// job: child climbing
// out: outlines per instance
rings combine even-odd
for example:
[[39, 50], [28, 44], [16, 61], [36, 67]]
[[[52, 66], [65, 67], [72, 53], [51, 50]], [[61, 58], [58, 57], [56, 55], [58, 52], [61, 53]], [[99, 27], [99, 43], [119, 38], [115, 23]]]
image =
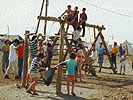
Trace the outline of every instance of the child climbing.
[[83, 50], [81, 48], [81, 44], [77, 44], [79, 45], [77, 46], [78, 52], [76, 54], [76, 61], [78, 65], [78, 72], [76, 74], [75, 81], [77, 81], [77, 78], [79, 72], [80, 78], [80, 82], [82, 82], [81, 75], [81, 69], [83, 62], [82, 55], [83, 57]]
[[67, 93], [69, 96], [70, 84], [70, 80], [72, 80], [72, 89], [71, 93], [73, 96], [77, 96], [76, 95], [74, 92], [75, 79], [75, 75], [77, 70], [77, 62], [75, 61], [76, 55], [76, 54], [72, 52], [70, 55], [70, 59], [58, 64], [59, 65], [54, 66], [56, 67], [60, 65], [66, 65], [66, 73], [67, 77], [66, 75], [67, 81]]
[[[34, 95], [38, 95], [35, 91], [35, 87], [37, 83], [37, 76], [36, 78], [37, 69], [41, 70], [45, 70], [45, 68], [43, 67], [39, 67], [39, 61], [41, 61], [44, 57], [43, 53], [38, 53], [36, 57], [32, 60], [31, 66], [27, 75], [27, 80], [26, 85], [27, 89], [26, 92], [31, 94], [31, 89], [33, 92], [32, 94]], [[29, 84], [29, 77], [31, 81], [31, 82], [30, 86]]]
[[96, 51], [95, 44], [92, 44], [91, 50], [92, 54], [91, 57], [93, 61], [96, 60]]
[[123, 75], [125, 75], [125, 72], [126, 68], [125, 70], [126, 64], [125, 59], [126, 61], [125, 51], [123, 51], [120, 62], [120, 68], [121, 66], [120, 71], [120, 75], [122, 73], [122, 69], [124, 69]]

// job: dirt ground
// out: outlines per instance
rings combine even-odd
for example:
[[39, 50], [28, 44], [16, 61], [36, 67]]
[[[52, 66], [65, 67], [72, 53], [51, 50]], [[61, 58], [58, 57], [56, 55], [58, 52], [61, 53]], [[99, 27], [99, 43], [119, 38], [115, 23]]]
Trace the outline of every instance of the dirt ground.
[[[114, 74], [113, 73], [111, 70], [107, 69], [103, 69], [101, 73], [97, 72], [97, 77], [93, 77], [92, 75], [84, 75], [84, 71], [82, 75], [83, 81], [82, 83], [78, 82], [76, 82], [75, 87], [75, 92], [77, 96], [76, 97], [69, 95], [71, 96], [66, 95], [67, 90], [66, 89], [66, 83], [65, 72], [63, 76], [62, 89], [62, 94], [58, 95], [56, 93], [56, 76], [57, 78], [56, 72], [52, 83], [48, 88], [47, 86], [43, 84], [43, 80], [39, 78], [39, 73], [38, 76], [38, 84], [36, 88], [37, 92], [40, 95], [36, 96], [32, 96], [31, 94], [28, 94], [24, 91], [27, 91], [23, 88], [17, 86], [20, 85], [21, 85], [21, 80], [15, 80], [11, 71], [10, 75], [11, 79], [3, 79], [4, 75], [0, 70], [0, 100], [31, 100], [29, 99], [36, 100], [133, 100], [133, 72], [131, 66], [131, 57], [128, 57], [126, 63], [127, 61], [126, 71], [126, 75], [122, 75]], [[108, 60], [105, 58], [104, 64], [105, 66], [109, 66], [108, 64]], [[119, 71], [119, 56], [118, 59], [118, 64], [117, 62], [118, 68], [118, 73]], [[1, 57], [0, 59], [0, 64], [1, 62]]]

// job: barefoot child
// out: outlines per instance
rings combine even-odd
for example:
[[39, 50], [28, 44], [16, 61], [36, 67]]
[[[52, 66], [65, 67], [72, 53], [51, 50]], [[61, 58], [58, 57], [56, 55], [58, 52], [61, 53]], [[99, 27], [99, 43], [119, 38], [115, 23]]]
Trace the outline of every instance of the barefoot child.
[[126, 65], [125, 58], [126, 60], [125, 51], [123, 51], [120, 62], [120, 67], [121, 65], [120, 71], [120, 75], [122, 71], [122, 67], [124, 70], [123, 75], [125, 75], [125, 67]]
[[[26, 84], [28, 89], [26, 91], [27, 93], [31, 93], [31, 89], [33, 92], [32, 94], [34, 95], [38, 95], [35, 91], [35, 87], [37, 83], [37, 76], [36, 78], [37, 69], [41, 70], [45, 70], [45, 68], [41, 67], [39, 67], [39, 61], [41, 61], [44, 57], [43, 53], [38, 53], [36, 57], [32, 60], [31, 66], [27, 75], [27, 83]], [[28, 82], [29, 80], [29, 78], [30, 77], [31, 83], [30, 87]]]
[[[80, 82], [82, 82], [81, 77], [81, 68], [83, 63], [82, 59], [83, 60], [82, 58], [83, 54], [83, 50], [81, 48], [81, 44], [77, 44], [79, 45], [77, 46], [78, 52], [76, 54], [76, 61], [78, 65], [78, 73], [77, 71], [76, 76], [77, 78], [79, 72], [80, 75]], [[75, 79], [76, 79], [76, 78], [75, 77]]]
[[75, 53], [71, 53], [70, 55], [70, 59], [58, 64], [59, 65], [54, 66], [56, 67], [60, 65], [66, 65], [66, 73], [67, 77], [66, 75], [67, 81], [67, 94], [69, 95], [70, 81], [71, 78], [72, 82], [72, 90], [71, 94], [74, 96], [76, 96], [76, 94], [74, 92], [75, 76], [77, 69], [77, 62], [75, 60], [76, 56]]

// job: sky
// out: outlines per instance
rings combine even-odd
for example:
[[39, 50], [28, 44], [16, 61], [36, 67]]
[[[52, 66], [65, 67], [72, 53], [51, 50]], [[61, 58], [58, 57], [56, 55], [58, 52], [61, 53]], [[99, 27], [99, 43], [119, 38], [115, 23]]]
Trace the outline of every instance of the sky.
[[[80, 13], [83, 7], [87, 8], [86, 12], [88, 17], [87, 23], [98, 25], [102, 26], [103, 24], [105, 26], [106, 30], [103, 31], [103, 35], [104, 35], [106, 40], [128, 40], [128, 41], [133, 43], [133, 0], [49, 0], [48, 12], [48, 16], [58, 17], [63, 13], [66, 8], [66, 7], [69, 3], [72, 7], [73, 10], [75, 6], [76, 6], [80, 7], [79, 8]], [[4, 34], [8, 33], [8, 25], [9, 27], [9, 34], [14, 34], [20, 35], [24, 37], [25, 30], [29, 30], [34, 33], [38, 22], [37, 17], [39, 15], [41, 7], [42, 0], [0, 0], [0, 34]], [[58, 32], [59, 27], [59, 23], [49, 22], [48, 21], [47, 31], [47, 35], [53, 35]], [[85, 38], [90, 40], [91, 42], [93, 35], [93, 29], [89, 28], [86, 28], [86, 34]], [[99, 7], [123, 14], [126, 15], [131, 16], [129, 17], [123, 16], [106, 11], [102, 9], [100, 9], [91, 5], [88, 4], [90, 3]], [[44, 21], [41, 21], [39, 31], [39, 33], [43, 33], [43, 29]], [[69, 33], [73, 31], [73, 30], [70, 26]], [[43, 11], [43, 16], [45, 12], [45, 8]], [[85, 1], [87, 2], [82, 2]]]

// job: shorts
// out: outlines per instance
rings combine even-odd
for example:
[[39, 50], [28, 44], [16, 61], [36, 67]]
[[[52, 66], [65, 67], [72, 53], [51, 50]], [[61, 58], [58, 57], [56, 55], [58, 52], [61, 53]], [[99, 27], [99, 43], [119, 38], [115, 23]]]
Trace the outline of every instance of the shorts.
[[103, 58], [104, 60], [103, 56], [98, 56], [98, 63], [103, 63]]
[[71, 15], [69, 15], [67, 19], [67, 21], [72, 21], [73, 19]]
[[36, 77], [36, 73], [34, 72], [29, 72], [29, 76], [30, 78], [35, 77]]
[[67, 79], [70, 78], [75, 78], [75, 75], [67, 75], [66, 77]]

